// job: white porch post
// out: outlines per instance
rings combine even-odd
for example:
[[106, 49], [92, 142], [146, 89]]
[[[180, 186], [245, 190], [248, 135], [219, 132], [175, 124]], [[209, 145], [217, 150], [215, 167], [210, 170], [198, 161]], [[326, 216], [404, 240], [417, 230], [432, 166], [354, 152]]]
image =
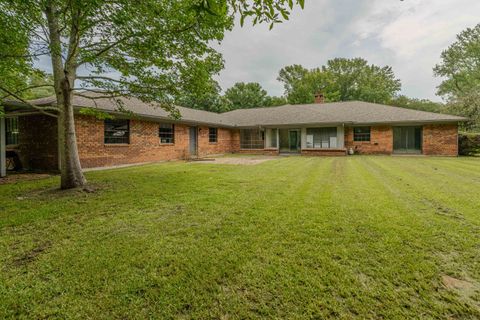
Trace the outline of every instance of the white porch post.
[[337, 148], [344, 148], [344, 126], [342, 125], [337, 127]]
[[0, 121], [0, 177], [5, 177], [6, 175], [6, 131], [5, 118], [1, 116]]
[[306, 127], [302, 127], [301, 130], [301, 149], [306, 149], [307, 147], [307, 129]]

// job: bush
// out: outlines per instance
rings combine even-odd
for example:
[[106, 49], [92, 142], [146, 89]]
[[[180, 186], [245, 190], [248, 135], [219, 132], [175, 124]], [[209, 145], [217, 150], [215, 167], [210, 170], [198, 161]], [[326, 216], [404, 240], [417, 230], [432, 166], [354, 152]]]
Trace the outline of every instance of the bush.
[[464, 133], [459, 135], [459, 154], [461, 155], [465, 155], [472, 156], [476, 155], [480, 156], [480, 133]]

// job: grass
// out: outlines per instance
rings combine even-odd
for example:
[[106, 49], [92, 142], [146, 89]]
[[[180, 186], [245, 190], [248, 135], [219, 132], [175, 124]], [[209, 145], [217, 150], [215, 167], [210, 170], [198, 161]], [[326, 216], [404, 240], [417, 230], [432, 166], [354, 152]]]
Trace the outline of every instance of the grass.
[[[0, 186], [0, 318], [133, 318], [345, 318], [444, 318], [477, 319], [480, 315], [480, 160], [472, 158], [370, 157], [319, 158], [287, 157], [253, 166], [240, 166], [177, 162], [88, 173], [87, 178], [98, 189], [94, 194], [80, 191], [56, 192], [57, 177], [41, 180]], [[463, 281], [445, 283], [446, 276]]]

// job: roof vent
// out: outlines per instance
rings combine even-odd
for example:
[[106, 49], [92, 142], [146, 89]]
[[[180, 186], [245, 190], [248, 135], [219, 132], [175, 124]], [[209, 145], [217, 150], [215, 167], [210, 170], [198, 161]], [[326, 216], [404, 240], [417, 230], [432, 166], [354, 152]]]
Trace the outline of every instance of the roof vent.
[[323, 93], [319, 93], [319, 92], [314, 95], [315, 104], [322, 104], [326, 101], [325, 100]]

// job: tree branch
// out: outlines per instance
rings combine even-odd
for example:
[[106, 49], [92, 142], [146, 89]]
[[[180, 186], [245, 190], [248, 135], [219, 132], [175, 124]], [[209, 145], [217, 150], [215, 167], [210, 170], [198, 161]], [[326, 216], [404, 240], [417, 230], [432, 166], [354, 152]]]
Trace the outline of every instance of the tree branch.
[[[116, 94], [111, 94], [99, 96], [92, 96], [84, 95], [81, 93], [75, 93], [75, 96], [79, 96], [85, 98], [95, 101], [95, 100], [104, 99], [115, 98], [120, 97], [124, 97], [124, 95], [120, 93]], [[96, 92], [99, 93], [101, 92]], [[103, 93], [105, 93], [104, 91]], [[95, 103], [96, 105], [96, 102]]]
[[22, 98], [13, 92], [5, 88], [0, 86], [0, 90], [1, 90], [5, 92], [11, 96], [24, 103], [33, 108], [46, 115], [48, 115], [57, 118], [58, 116], [46, 111], [54, 111], [61, 112], [61, 110], [55, 107], [50, 106], [44, 107], [37, 106], [33, 104]]
[[[45, 84], [43, 85], [37, 85], [31, 86], [15, 91], [13, 91], [13, 93], [18, 94], [25, 91], [37, 88], [46, 87], [53, 87], [53, 85], [51, 84]], [[4, 99], [12, 95], [10, 94], [8, 94], [4, 96], [0, 98], [0, 99]], [[3, 88], [1, 89], [6, 92]]]
[[[91, 58], [92, 59], [98, 58], [99, 57], [107, 52], [124, 41], [125, 41], [135, 36], [135, 34], [131, 34], [131, 35], [126, 36], [116, 41], [111, 43], [103, 48], [97, 51]], [[84, 60], [80, 61], [77, 63], [77, 67], [89, 61]]]

